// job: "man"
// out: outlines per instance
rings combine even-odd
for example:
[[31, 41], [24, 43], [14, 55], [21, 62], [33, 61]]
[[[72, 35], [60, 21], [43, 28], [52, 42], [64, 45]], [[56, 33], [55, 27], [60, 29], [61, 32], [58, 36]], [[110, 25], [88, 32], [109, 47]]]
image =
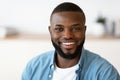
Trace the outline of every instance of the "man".
[[79, 7], [75, 4], [67, 2], [66, 2], [57, 6], [53, 11], [50, 18], [50, 22], [49, 31], [51, 36], [51, 40], [55, 50], [47, 52], [32, 59], [27, 65], [25, 70], [24, 71], [22, 76], [22, 80], [120, 80], [120, 77], [117, 71], [109, 62], [102, 58], [100, 56], [89, 51], [84, 49], [83, 46], [85, 39], [85, 35], [86, 29], [85, 22], [86, 20], [85, 15], [81, 8]]

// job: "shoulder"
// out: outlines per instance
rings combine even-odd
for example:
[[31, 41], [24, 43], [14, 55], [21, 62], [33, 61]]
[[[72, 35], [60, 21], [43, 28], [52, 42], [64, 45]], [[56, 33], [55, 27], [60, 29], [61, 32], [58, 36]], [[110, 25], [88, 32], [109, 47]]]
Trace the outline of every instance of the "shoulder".
[[104, 58], [99, 55], [99, 54], [92, 52], [88, 50], [85, 50], [85, 56], [87, 61], [89, 61], [100, 64], [106, 63], [110, 65], [109, 61], [108, 61]]
[[[39, 77], [42, 73], [43, 72], [45, 71], [47, 66], [48, 66], [52, 63], [54, 59], [53, 60], [54, 56], [54, 51], [49, 51], [44, 53], [43, 53], [31, 59], [27, 64], [24, 70], [22, 75], [22, 79], [27, 80], [32, 80], [30, 79], [34, 76], [38, 76], [37, 74], [39, 73]], [[52, 59], [52, 57], [53, 57], [53, 58]]]
[[84, 60], [86, 64], [85, 65], [97, 70], [103, 70], [113, 66], [108, 60], [100, 56], [100, 55], [90, 51], [86, 50], [84, 51], [85, 59]]
[[43, 62], [44, 64], [47, 63], [45, 64], [50, 63], [51, 60], [52, 62], [53, 58], [51, 57], [54, 57], [54, 50], [50, 51], [49, 51], [41, 54], [33, 58], [28, 62], [27, 66], [29, 66], [34, 67], [39, 65], [43, 65]]
[[[86, 66], [89, 66], [90, 71], [97, 75], [101, 76], [102, 79], [99, 80], [103, 80], [105, 78], [108, 80], [114, 80], [114, 77], [115, 78], [120, 78], [120, 77], [117, 70], [116, 69], [109, 61], [97, 54], [87, 50], [85, 50], [85, 54], [86, 58], [85, 60], [87, 64]], [[119, 79], [115, 79], [116, 80], [117, 80]]]

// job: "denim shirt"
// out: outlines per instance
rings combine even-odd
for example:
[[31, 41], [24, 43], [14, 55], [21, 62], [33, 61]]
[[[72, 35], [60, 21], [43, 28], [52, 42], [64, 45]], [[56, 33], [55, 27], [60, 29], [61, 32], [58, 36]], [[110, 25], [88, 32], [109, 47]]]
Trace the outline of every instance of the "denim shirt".
[[[120, 76], [116, 69], [112, 66], [109, 62], [98, 55], [87, 50], [83, 49], [82, 52], [81, 57], [78, 63], [79, 67], [76, 71], [76, 76], [77, 74], [76, 80], [120, 80]], [[54, 62], [55, 51], [53, 50], [54, 51], [50, 51], [40, 55], [36, 57], [31, 60], [30, 61], [27, 65], [22, 75], [22, 76], [21, 80], [52, 80], [53, 73], [54, 69], [54, 64], [55, 60]]]

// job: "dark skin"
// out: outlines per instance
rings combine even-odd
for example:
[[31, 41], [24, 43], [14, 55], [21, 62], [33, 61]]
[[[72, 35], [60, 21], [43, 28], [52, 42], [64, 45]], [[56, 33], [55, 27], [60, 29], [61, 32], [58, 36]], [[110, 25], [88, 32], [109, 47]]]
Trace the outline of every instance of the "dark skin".
[[[85, 19], [82, 13], [78, 12], [68, 11], [63, 11], [65, 12], [60, 12], [54, 13], [51, 17], [50, 23], [51, 25], [49, 26], [49, 30], [51, 37], [52, 41], [59, 46], [64, 53], [64, 54], [69, 55], [70, 55], [74, 54], [78, 45], [80, 45], [85, 38], [85, 34], [86, 28], [85, 23]], [[56, 62], [57, 66], [61, 68], [66, 68], [71, 67], [77, 64], [80, 58], [81, 53], [79, 53], [79, 55], [72, 59], [68, 59], [64, 58], [58, 54], [60, 53], [58, 52], [57, 51]]]

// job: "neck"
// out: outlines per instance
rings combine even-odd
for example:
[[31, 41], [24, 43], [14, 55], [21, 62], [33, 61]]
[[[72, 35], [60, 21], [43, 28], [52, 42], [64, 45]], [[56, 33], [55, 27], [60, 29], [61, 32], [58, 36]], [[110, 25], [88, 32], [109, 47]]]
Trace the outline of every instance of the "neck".
[[80, 55], [77, 57], [73, 59], [66, 59], [62, 57], [58, 54], [56, 56], [56, 65], [61, 68], [68, 68], [73, 66], [77, 64], [80, 58]]

